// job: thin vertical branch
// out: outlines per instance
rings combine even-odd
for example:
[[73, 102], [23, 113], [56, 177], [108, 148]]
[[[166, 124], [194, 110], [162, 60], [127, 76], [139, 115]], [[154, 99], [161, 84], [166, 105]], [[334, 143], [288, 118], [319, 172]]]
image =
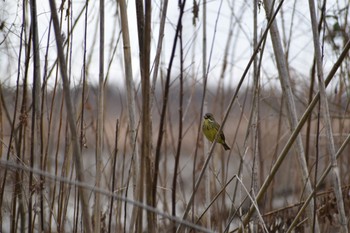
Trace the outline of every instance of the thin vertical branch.
[[[95, 157], [96, 163], [96, 178], [95, 183], [96, 187], [100, 187], [101, 182], [102, 164], [103, 142], [104, 126], [103, 121], [104, 123], [104, 39], [105, 41], [104, 31], [105, 9], [104, 0], [100, 0], [99, 16], [100, 22], [99, 55], [99, 83], [98, 96], [98, 100], [97, 107], [98, 105], [97, 128], [97, 132], [96, 159]], [[101, 210], [100, 195], [97, 193], [95, 193], [94, 214], [94, 232], [101, 232]]]
[[[321, 104], [319, 101], [318, 103], [317, 118], [316, 135], [317, 135], [315, 145], [316, 152], [315, 153], [315, 165], [314, 180], [314, 184], [317, 184], [318, 174], [319, 156], [319, 152], [320, 152], [319, 148], [320, 136], [320, 118]], [[313, 232], [315, 231], [314, 226], [315, 228], [315, 223], [317, 210], [315, 208], [314, 213], [314, 217], [312, 225], [313, 226], [312, 230]], [[314, 198], [314, 204], [316, 207], [316, 198]], [[317, 190], [315, 186], [314, 190]], [[309, 119], [311, 118], [310, 116]]]
[[[205, 96], [206, 90], [206, 85], [208, 78], [208, 72], [209, 68], [207, 60], [208, 59], [207, 52], [207, 25], [208, 27], [207, 20], [207, 0], [204, 0], [202, 5], [203, 9], [202, 15], [203, 19], [202, 42], [202, 75], [205, 85], [203, 85], [203, 109], [200, 115], [201, 119], [205, 112], [208, 112], [207, 107], [206, 94]], [[207, 168], [205, 176], [204, 174], [204, 179], [206, 183], [204, 193], [205, 191], [205, 202], [209, 204], [211, 197], [210, 198], [211, 184], [210, 177], [211, 171]], [[206, 225], [209, 229], [211, 226], [211, 213], [210, 210], [206, 216]], [[205, 153], [207, 153], [209, 146], [209, 142], [205, 141], [204, 151], [203, 158]], [[193, 200], [192, 207], [193, 211], [192, 216], [193, 220], [196, 214], [194, 209], [195, 207], [195, 203]], [[193, 181], [193, 193], [194, 193], [196, 189], [195, 185], [196, 183], [197, 182]], [[200, 124], [198, 130], [199, 128], [198, 135], [201, 131], [201, 126]], [[194, 173], [193, 178], [195, 179], [196, 175]], [[214, 37], [216, 33], [214, 31]], [[195, 173], [196, 169], [194, 169]], [[196, 166], [196, 164], [193, 165]]]
[[[150, 96], [151, 97], [150, 104], [151, 105], [150, 110], [151, 115], [152, 113], [152, 107], [154, 96], [155, 89], [159, 66], [160, 60], [161, 51], [162, 47], [164, 32], [166, 15], [168, 3], [168, 0], [164, 0], [163, 4], [160, 27], [159, 32], [158, 39], [158, 43], [156, 52], [155, 61], [153, 72], [152, 84]], [[160, 157], [159, 157], [156, 152], [155, 161], [155, 166], [153, 178], [153, 186], [152, 188], [153, 198], [154, 202], [156, 200], [157, 186], [158, 181], [159, 165], [159, 161]], [[152, 127], [151, 130], [153, 130]]]
[[83, 55], [83, 59], [82, 86], [82, 91], [81, 95], [82, 101], [80, 112], [80, 147], [81, 151], [83, 149], [84, 141], [84, 127], [85, 113], [84, 108], [85, 110], [85, 96], [87, 84], [86, 76], [87, 72], [86, 61], [87, 41], [88, 23], [88, 5], [89, 1], [86, 1], [85, 8], [84, 27], [84, 40]]
[[[55, 142], [55, 146], [53, 146], [52, 151], [53, 166], [54, 166], [53, 170], [53, 174], [58, 175], [58, 160], [62, 156], [58, 156], [61, 139], [60, 134], [61, 136], [62, 123], [61, 112], [57, 113], [57, 108], [53, 106], [55, 106], [55, 102], [57, 94], [58, 69], [56, 69], [56, 75], [52, 92], [51, 105], [52, 107], [50, 112], [49, 121], [49, 125], [48, 127], [50, 130], [51, 126], [51, 122], [56, 123], [55, 127], [53, 128], [56, 134], [57, 139]], [[57, 206], [57, 210], [61, 208], [58, 207], [60, 202], [59, 200], [60, 196], [59, 195], [56, 199], [56, 195], [57, 186], [59, 185], [53, 184], [51, 189], [52, 197], [55, 197], [55, 198], [52, 198], [50, 205], [50, 209], [54, 211]], [[50, 214], [49, 221], [49, 225], [50, 227], [54, 216]], [[59, 222], [59, 216], [56, 215], [55, 221]], [[57, 117], [59, 119], [57, 123], [56, 121], [58, 119], [53, 119]], [[55, 63], [54, 67], [57, 67], [57, 63]], [[51, 19], [51, 24], [52, 22], [52, 17]], [[55, 213], [58, 214], [58, 212]], [[52, 136], [54, 135], [53, 133]]]
[[165, 22], [167, 14], [168, 4], [168, 0], [164, 0], [163, 2], [163, 6], [161, 12], [161, 17], [160, 21], [158, 38], [158, 42], [155, 55], [153, 71], [152, 83], [151, 92], [151, 105], [153, 104], [154, 90], [155, 92], [156, 83], [158, 75], [159, 66], [160, 62], [160, 57], [162, 49], [163, 41], [165, 26]]
[[[31, 27], [33, 48], [33, 83], [32, 97], [33, 101], [32, 108], [31, 137], [30, 162], [30, 167], [34, 167], [35, 163], [35, 159], [39, 154], [42, 160], [42, 153], [40, 138], [40, 131], [41, 119], [40, 121], [41, 113], [41, 106], [40, 102], [41, 92], [41, 86], [40, 63], [40, 57], [38, 33], [37, 11], [36, 6], [36, 0], [30, 0], [31, 23]], [[29, 175], [29, 186], [28, 221], [28, 228], [30, 232], [33, 226], [32, 225], [32, 195], [33, 175], [31, 172]], [[40, 229], [44, 230], [43, 210], [40, 214]]]
[[[180, 158], [182, 142], [183, 132], [183, 79], [183, 71], [184, 73], [183, 66], [184, 60], [183, 53], [183, 47], [182, 26], [182, 22], [180, 22], [181, 24], [179, 32], [180, 50], [180, 75], [179, 79], [180, 83], [179, 96], [179, 117], [178, 115], [179, 123], [177, 145], [175, 158], [174, 171], [172, 185], [172, 214], [175, 218], [176, 214], [176, 204], [177, 200], [176, 197], [177, 181], [178, 173], [178, 169]], [[173, 232], [175, 233], [176, 231], [176, 227], [177, 226], [173, 225]]]
[[[67, 113], [67, 119], [69, 124], [72, 142], [73, 144], [73, 156], [75, 164], [76, 169], [77, 177], [80, 182], [85, 182], [83, 171], [83, 165], [81, 159], [81, 151], [78, 142], [78, 138], [77, 131], [75, 123], [75, 115], [74, 111], [70, 92], [69, 81], [67, 75], [67, 71], [66, 62], [63, 51], [63, 41], [59, 26], [59, 24], [56, 7], [54, 0], [49, 0], [52, 17], [55, 33], [56, 40], [57, 50], [59, 61], [61, 74], [63, 82], [63, 89], [65, 97], [65, 101]], [[89, 210], [87, 191], [80, 187], [79, 189], [80, 201], [81, 201], [84, 226], [84, 230], [88, 233], [92, 232]]]
[[[170, 57], [169, 65], [168, 66], [165, 84], [163, 97], [163, 101], [161, 113], [160, 123], [159, 127], [158, 136], [155, 153], [155, 170], [154, 174], [155, 179], [156, 179], [158, 175], [159, 163], [161, 148], [162, 143], [163, 139], [163, 134], [165, 122], [165, 118], [168, 101], [170, 85], [170, 79], [172, 67], [175, 56], [176, 47], [177, 47], [178, 36], [181, 29], [182, 21], [182, 17], [184, 12], [184, 8], [186, 1], [187, 0], [184, 0], [181, 5], [180, 8], [180, 13], [179, 15], [174, 38], [173, 45]], [[155, 180], [153, 185], [157, 185], [156, 184]]]

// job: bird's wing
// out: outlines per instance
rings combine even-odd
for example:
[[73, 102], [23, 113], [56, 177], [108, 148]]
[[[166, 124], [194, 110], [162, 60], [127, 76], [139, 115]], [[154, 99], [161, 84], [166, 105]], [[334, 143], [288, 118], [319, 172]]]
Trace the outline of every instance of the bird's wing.
[[[216, 130], [218, 131], [220, 127], [220, 125], [215, 121], [214, 120], [213, 124]], [[225, 141], [225, 137], [223, 131], [221, 131], [220, 134], [220, 138], [224, 141]]]
[[217, 130], [219, 130], [220, 126], [215, 120], [213, 123], [214, 128]]
[[221, 139], [224, 141], [225, 141], [225, 137], [223, 131], [221, 131], [220, 134]]
[[[221, 129], [220, 134], [220, 138], [224, 141], [225, 141], [225, 137], [223, 132]], [[215, 120], [214, 125], [215, 129], [218, 130], [219, 130], [220, 126]]]

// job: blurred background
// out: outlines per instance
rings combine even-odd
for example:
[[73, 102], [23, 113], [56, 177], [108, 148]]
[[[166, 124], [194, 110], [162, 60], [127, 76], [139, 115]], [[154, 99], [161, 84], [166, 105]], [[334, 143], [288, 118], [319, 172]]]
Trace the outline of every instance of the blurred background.
[[[349, 217], [350, 196], [349, 157], [349, 76], [350, 72], [349, 41], [349, 1], [317, 1], [315, 9], [318, 24], [311, 24], [309, 2], [299, 1], [274, 2], [273, 10], [268, 10], [273, 1], [196, 1], [147, 0], [143, 1], [4, 1], [0, 2], [0, 139], [1, 167], [0, 222], [1, 232], [141, 232], [190, 231], [189, 222], [210, 232], [231, 232], [244, 225], [254, 232], [275, 232], [293, 226], [299, 232], [329, 232], [343, 230], [349, 226], [349, 222], [343, 223], [344, 217]], [[223, 128], [230, 151], [224, 151], [219, 144], [214, 147], [201, 134], [202, 116], [210, 111], [218, 122], [224, 122]], [[319, 32], [320, 54], [315, 53], [313, 29]], [[52, 4], [56, 4], [59, 28], [53, 27]], [[306, 210], [302, 209], [300, 218], [295, 215], [310, 195], [311, 201]], [[326, 89], [319, 101], [320, 81], [326, 80]], [[140, 211], [139, 204], [156, 208], [151, 211]], [[290, 138], [300, 120], [298, 138]], [[83, 190], [71, 183], [79, 181], [87, 186]], [[60, 64], [63, 60], [67, 68], [63, 75]], [[67, 110], [68, 101], [73, 105], [73, 112]], [[106, 193], [95, 192], [93, 187], [101, 189]], [[253, 202], [257, 203], [258, 211], [251, 207]], [[181, 229], [178, 224], [183, 220], [185, 228]], [[55, 30], [59, 30], [60, 39], [55, 36]], [[274, 27], [269, 31], [272, 18]], [[61, 48], [56, 45], [62, 40]]]

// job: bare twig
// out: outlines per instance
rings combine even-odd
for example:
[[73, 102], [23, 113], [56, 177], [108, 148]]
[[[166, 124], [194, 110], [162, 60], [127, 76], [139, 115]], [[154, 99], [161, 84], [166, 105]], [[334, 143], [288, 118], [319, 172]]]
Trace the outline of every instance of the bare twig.
[[[172, 214], [175, 218], [176, 216], [176, 202], [177, 204], [176, 193], [177, 186], [178, 168], [180, 159], [182, 142], [183, 134], [183, 84], [184, 68], [183, 70], [184, 62], [183, 46], [182, 27], [182, 22], [181, 24], [179, 33], [180, 49], [180, 78], [179, 83], [180, 81], [179, 98], [179, 117], [178, 115], [179, 120], [178, 135], [176, 151], [174, 169], [174, 171], [172, 183]], [[173, 230], [173, 232], [176, 232], [176, 228], [174, 225]]]
[[[73, 143], [73, 155], [75, 163], [76, 169], [77, 177], [79, 181], [84, 182], [83, 165], [81, 159], [81, 151], [79, 146], [78, 139], [77, 131], [75, 123], [75, 114], [73, 108], [72, 101], [70, 93], [69, 81], [67, 75], [67, 71], [66, 62], [63, 51], [63, 42], [62, 37], [59, 26], [56, 7], [54, 0], [50, 0], [50, 5], [52, 17], [55, 33], [57, 49], [59, 60], [61, 74], [62, 76], [66, 107], [68, 117], [67, 118], [69, 125], [71, 134], [71, 138]], [[83, 219], [85, 227], [84, 228], [87, 233], [91, 233], [92, 231], [89, 211], [88, 200], [86, 190], [80, 188], [79, 190], [83, 212]]]

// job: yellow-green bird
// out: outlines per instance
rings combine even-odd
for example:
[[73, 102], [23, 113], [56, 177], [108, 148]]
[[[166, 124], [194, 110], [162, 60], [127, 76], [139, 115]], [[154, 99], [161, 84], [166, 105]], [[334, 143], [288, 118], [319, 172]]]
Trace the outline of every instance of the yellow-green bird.
[[[210, 113], [206, 113], [204, 116], [204, 121], [202, 127], [202, 129], [203, 133], [210, 142], [213, 142], [220, 127], [219, 123], [216, 122], [213, 116], [214, 115]], [[217, 142], [223, 145], [224, 149], [226, 150], [230, 150], [230, 147], [226, 144], [225, 139], [224, 133], [221, 130], [218, 138], [217, 141]]]

